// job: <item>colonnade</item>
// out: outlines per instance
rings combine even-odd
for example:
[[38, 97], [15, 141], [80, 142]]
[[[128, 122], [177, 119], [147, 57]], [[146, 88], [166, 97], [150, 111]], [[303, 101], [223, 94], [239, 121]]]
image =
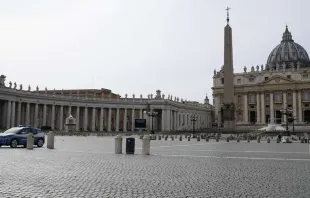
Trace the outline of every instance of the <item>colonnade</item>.
[[[149, 130], [151, 127], [151, 118], [148, 114], [146, 105], [139, 105], [129, 108], [125, 104], [122, 108], [122, 105], [117, 106], [113, 105], [92, 106], [88, 104], [78, 105], [71, 105], [49, 104], [34, 102], [4, 100], [1, 107], [2, 116], [1, 123], [3, 128], [8, 128], [20, 125], [31, 125], [35, 127], [50, 126], [52, 130], [58, 130], [62, 131], [64, 129], [65, 119], [71, 115], [77, 120], [76, 131], [135, 131], [135, 119], [147, 119], [147, 123]], [[195, 115], [197, 119], [195, 123], [197, 129], [199, 129], [211, 127], [211, 112], [197, 111], [193, 111], [184, 109], [172, 108], [169, 106], [166, 107], [154, 109], [158, 114], [153, 119], [153, 129], [156, 130], [166, 131], [187, 130], [191, 130], [193, 124], [190, 120], [191, 115]]]

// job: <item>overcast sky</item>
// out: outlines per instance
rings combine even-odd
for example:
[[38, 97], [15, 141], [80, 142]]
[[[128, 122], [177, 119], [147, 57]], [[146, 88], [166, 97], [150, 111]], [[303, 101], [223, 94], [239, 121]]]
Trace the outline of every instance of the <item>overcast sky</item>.
[[275, 46], [280, 42], [287, 23], [295, 41], [303, 46], [306, 50], [310, 49], [309, 37], [310, 33], [310, 26], [308, 21], [310, 1], [304, 0], [261, 0], [257, 1], [233, 0], [151, 0], [35, 0], [29, 1], [19, 0], [1, 0], [0, 5], [0, 73], [7, 75], [7, 82], [12, 81], [23, 85], [25, 90], [30, 85], [34, 90], [37, 85], [42, 89], [46, 88], [51, 89], [106, 88], [123, 96], [127, 94], [145, 95], [153, 93], [159, 88], [166, 95], [170, 94], [189, 100], [196, 100], [202, 102], [206, 93], [211, 96], [213, 69], [219, 70], [223, 64], [223, 51], [224, 27], [226, 23], [226, 6], [231, 7], [230, 14], [230, 23], [233, 30], [234, 60], [235, 71], [242, 72], [244, 66], [260, 65], [266, 63], [268, 55]]

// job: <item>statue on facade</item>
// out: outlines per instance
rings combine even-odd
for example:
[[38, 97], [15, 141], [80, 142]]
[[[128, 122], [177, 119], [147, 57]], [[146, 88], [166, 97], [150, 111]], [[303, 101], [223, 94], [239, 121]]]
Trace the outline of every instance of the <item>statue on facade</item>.
[[259, 69], [259, 65], [256, 66], [256, 70], [258, 73]]
[[261, 71], [264, 71], [264, 65], [262, 63], [261, 67]]
[[133, 94], [133, 98], [135, 98], [135, 94]]
[[141, 93], [140, 96], [141, 100], [143, 97]]
[[214, 69], [214, 77], [216, 74], [216, 69]]
[[125, 97], [127, 100], [127, 96], [128, 96], [126, 92]]
[[14, 89], [18, 88], [17, 87], [17, 85], [15, 81], [14, 83]]
[[20, 84], [20, 90], [24, 89], [23, 88], [22, 84]]
[[47, 94], [47, 90], [48, 91], [46, 86], [45, 89], [45, 94]]
[[152, 99], [153, 98], [153, 94], [150, 94], [150, 98]]
[[39, 91], [39, 87], [37, 85], [36, 89], [37, 93]]
[[28, 87], [28, 91], [31, 91], [31, 86], [29, 85]]
[[160, 90], [156, 90], [156, 94], [155, 98], [158, 99], [162, 98], [161, 97], [161, 91]]
[[245, 65], [244, 67], [244, 73], [248, 72], [247, 71], [247, 67]]
[[169, 100], [170, 99], [170, 95], [169, 93], [167, 99]]
[[56, 91], [54, 87], [53, 94], [54, 96], [56, 93]]
[[162, 98], [165, 99], [165, 94], [162, 94]]
[[255, 70], [253, 65], [251, 68], [251, 72], [254, 72]]
[[12, 86], [12, 82], [10, 80], [9, 84], [9, 88], [13, 87]]
[[5, 87], [5, 83], [6, 77], [5, 75], [1, 75], [0, 78], [0, 87]]

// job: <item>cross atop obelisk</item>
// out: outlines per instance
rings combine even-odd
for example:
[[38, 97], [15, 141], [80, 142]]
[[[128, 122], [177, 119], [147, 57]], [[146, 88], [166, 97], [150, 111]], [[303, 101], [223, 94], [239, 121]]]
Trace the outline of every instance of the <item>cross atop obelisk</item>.
[[229, 23], [229, 10], [232, 9], [227, 6], [227, 8], [225, 9], [227, 12], [227, 19], [226, 20], [228, 25]]

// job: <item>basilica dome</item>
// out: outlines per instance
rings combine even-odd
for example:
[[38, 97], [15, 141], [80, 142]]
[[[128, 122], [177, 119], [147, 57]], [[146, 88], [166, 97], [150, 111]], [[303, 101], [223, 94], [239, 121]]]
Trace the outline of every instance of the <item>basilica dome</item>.
[[288, 30], [288, 29], [287, 25], [285, 31], [283, 34], [281, 43], [274, 48], [271, 52], [269, 56], [267, 62], [267, 67], [271, 67], [275, 68], [278, 63], [281, 67], [284, 62], [288, 66], [286, 67], [291, 67], [295, 65], [299, 62], [300, 66], [310, 66], [310, 62], [308, 54], [306, 50], [300, 45], [294, 42], [294, 41], [291, 34]]

